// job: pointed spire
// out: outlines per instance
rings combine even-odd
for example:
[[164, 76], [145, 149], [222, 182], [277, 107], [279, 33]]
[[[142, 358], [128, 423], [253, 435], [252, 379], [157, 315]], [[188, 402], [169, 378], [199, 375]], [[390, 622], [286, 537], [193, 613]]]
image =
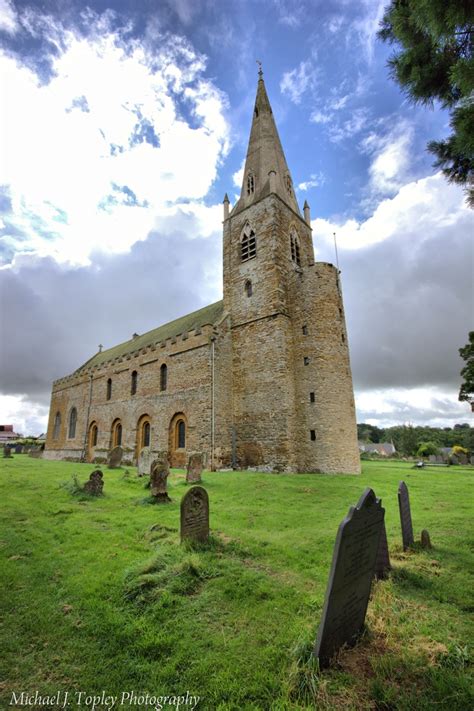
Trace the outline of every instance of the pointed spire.
[[229, 208], [230, 202], [227, 193], [225, 193], [224, 200], [223, 199], [224, 211], [224, 220], [226, 220], [229, 216]]
[[237, 211], [272, 193], [276, 193], [291, 209], [300, 214], [299, 207], [294, 192], [293, 184], [281, 143], [264, 83], [261, 62], [257, 61], [259, 68], [259, 76], [255, 103], [240, 198], [232, 211]]

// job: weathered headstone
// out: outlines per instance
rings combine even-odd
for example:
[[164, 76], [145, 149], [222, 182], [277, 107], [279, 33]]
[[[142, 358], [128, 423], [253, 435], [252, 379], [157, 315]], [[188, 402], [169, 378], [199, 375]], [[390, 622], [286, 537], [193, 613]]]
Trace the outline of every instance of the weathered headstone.
[[209, 535], [209, 500], [207, 492], [202, 486], [194, 486], [184, 495], [181, 501], [180, 514], [180, 523], [181, 541], [186, 540], [200, 542], [207, 542]]
[[23, 451], [23, 446], [20, 444], [19, 444], [15, 446], [15, 454], [21, 454]]
[[421, 532], [421, 544], [422, 548], [429, 549], [433, 548], [430, 539], [429, 532], [425, 529], [424, 528]]
[[203, 454], [200, 452], [194, 452], [190, 453], [187, 465], [186, 482], [189, 483], [197, 483], [201, 481], [201, 477], [203, 469]]
[[116, 446], [109, 452], [108, 459], [108, 468], [116, 468], [120, 466], [122, 461], [123, 454], [123, 450], [121, 446]]
[[403, 481], [399, 483], [398, 492], [398, 499], [401, 525], [403, 548], [404, 551], [413, 546], [414, 542], [413, 530], [408, 490], [406, 485]]
[[5, 445], [3, 451], [3, 455], [5, 458], [9, 458], [12, 456], [11, 453], [11, 447], [7, 445]]
[[355, 508], [351, 507], [339, 527], [336, 539], [321, 623], [319, 627], [314, 652], [322, 668], [328, 665], [331, 658], [344, 644], [353, 645], [363, 629], [376, 562], [385, 511], [372, 489], [366, 488]]
[[138, 462], [138, 469], [137, 473], [139, 477], [146, 476], [150, 475], [152, 459], [151, 461], [151, 451], [149, 447], [143, 447], [139, 453]]
[[157, 453], [156, 456], [151, 465], [150, 478], [150, 490], [152, 495], [157, 503], [166, 502], [170, 501], [167, 491], [167, 479], [169, 475], [169, 469], [168, 454], [165, 450]]
[[99, 496], [103, 494], [103, 473], [99, 470], [94, 470], [90, 475], [89, 479], [83, 487], [83, 491], [93, 496]]
[[387, 537], [386, 533], [385, 520], [382, 526], [377, 554], [375, 570], [375, 577], [378, 579], [386, 579], [391, 569]]
[[28, 456], [34, 458], [41, 458], [42, 456], [42, 450], [38, 447], [31, 447], [29, 451], [29, 452]]

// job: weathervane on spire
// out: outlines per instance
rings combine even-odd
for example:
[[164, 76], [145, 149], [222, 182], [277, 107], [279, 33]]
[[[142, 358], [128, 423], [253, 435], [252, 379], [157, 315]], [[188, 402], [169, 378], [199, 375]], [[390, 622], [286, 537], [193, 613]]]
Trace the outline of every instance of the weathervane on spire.
[[256, 60], [257, 65], [258, 63], [259, 69], [258, 73], [260, 78], [264, 77], [263, 76], [262, 63], [260, 60]]

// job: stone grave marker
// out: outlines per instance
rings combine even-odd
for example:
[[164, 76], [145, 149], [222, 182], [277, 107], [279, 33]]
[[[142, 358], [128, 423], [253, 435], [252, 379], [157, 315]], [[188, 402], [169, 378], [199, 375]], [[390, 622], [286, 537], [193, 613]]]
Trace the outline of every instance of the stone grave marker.
[[386, 532], [385, 522], [384, 520], [382, 527], [379, 543], [377, 554], [375, 570], [375, 577], [378, 579], [386, 579], [391, 569], [387, 537]]
[[189, 455], [187, 466], [186, 481], [188, 483], [196, 483], [201, 482], [201, 478], [203, 467], [203, 454], [200, 452], [194, 452]]
[[11, 453], [11, 447], [7, 445], [5, 445], [3, 449], [3, 455], [5, 458], [9, 458], [12, 456]]
[[351, 507], [338, 529], [321, 621], [314, 650], [315, 656], [319, 658], [320, 668], [327, 666], [335, 653], [345, 644], [353, 645], [363, 629], [369, 599], [372, 580], [374, 576], [380, 537], [384, 520], [384, 510], [372, 489], [366, 488], [355, 508]]
[[151, 465], [152, 461], [151, 456], [151, 451], [149, 447], [143, 447], [139, 453], [138, 462], [138, 469], [137, 473], [139, 477], [145, 476], [149, 476], [151, 471]]
[[23, 451], [23, 446], [19, 444], [15, 446], [15, 453], [17, 454], [21, 454]]
[[414, 544], [413, 528], [412, 523], [408, 489], [405, 483], [403, 481], [399, 483], [398, 492], [398, 499], [401, 525], [403, 548], [404, 552]]
[[83, 491], [88, 494], [94, 496], [99, 496], [103, 494], [103, 473], [99, 470], [94, 470], [90, 475], [89, 479], [83, 487]]
[[112, 468], [116, 468], [120, 466], [122, 461], [123, 455], [123, 450], [121, 446], [116, 446], [109, 452], [108, 459], [108, 467], [112, 469]]
[[31, 447], [29, 451], [29, 452], [28, 456], [34, 458], [41, 458], [42, 456], [42, 452], [41, 448], [35, 447]]
[[168, 452], [166, 451], [156, 452], [156, 456], [151, 465], [150, 478], [150, 490], [152, 495], [157, 503], [168, 502], [171, 500], [167, 492], [167, 479], [169, 475], [169, 471]]
[[429, 532], [425, 529], [424, 528], [421, 532], [421, 544], [422, 548], [429, 549], [433, 548], [430, 539]]
[[187, 540], [198, 542], [206, 542], [209, 537], [209, 500], [207, 492], [202, 486], [194, 486], [184, 495], [181, 501], [180, 512], [180, 525], [181, 541]]

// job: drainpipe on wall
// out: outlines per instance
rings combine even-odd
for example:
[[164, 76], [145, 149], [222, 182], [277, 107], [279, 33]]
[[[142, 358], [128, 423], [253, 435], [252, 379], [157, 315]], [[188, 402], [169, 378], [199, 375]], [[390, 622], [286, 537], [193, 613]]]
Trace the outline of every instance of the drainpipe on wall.
[[216, 338], [213, 334], [211, 337], [211, 471], [214, 471], [214, 457], [215, 435], [215, 342]]
[[92, 390], [93, 375], [91, 373], [90, 378], [89, 395], [89, 399], [86, 418], [85, 429], [84, 441], [83, 448], [80, 461], [83, 462], [85, 461], [86, 450], [87, 444], [89, 424], [89, 419], [91, 406]]

